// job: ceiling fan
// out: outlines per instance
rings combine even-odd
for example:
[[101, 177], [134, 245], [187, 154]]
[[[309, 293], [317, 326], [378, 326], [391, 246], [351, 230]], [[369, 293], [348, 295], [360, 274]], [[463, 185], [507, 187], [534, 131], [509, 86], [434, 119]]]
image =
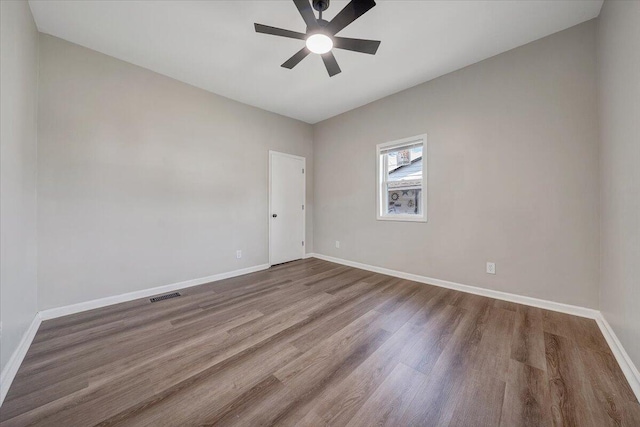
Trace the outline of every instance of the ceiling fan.
[[[370, 54], [375, 54], [381, 42], [379, 41], [339, 37], [335, 35], [376, 5], [375, 0], [353, 0], [342, 9], [330, 22], [322, 19], [322, 14], [329, 6], [330, 0], [312, 0], [312, 5], [306, 0], [293, 0], [293, 1], [307, 26], [306, 33], [302, 33], [255, 23], [255, 32], [297, 39], [305, 40], [305, 46], [280, 66], [291, 69], [312, 52], [321, 55], [330, 77], [342, 72], [331, 50], [335, 48]], [[318, 13], [320, 17], [316, 18], [311, 5]]]

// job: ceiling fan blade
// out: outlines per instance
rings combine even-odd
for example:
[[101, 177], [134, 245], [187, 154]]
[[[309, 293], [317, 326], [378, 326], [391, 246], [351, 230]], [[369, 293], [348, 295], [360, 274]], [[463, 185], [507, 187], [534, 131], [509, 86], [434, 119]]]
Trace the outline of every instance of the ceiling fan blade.
[[381, 42], [373, 40], [358, 39], [338, 37], [333, 37], [333, 43], [334, 48], [336, 48], [358, 52], [375, 55]]
[[331, 52], [326, 53], [321, 55], [326, 68], [328, 72], [330, 77], [331, 77], [341, 72], [341, 70], [332, 52]]
[[318, 23], [309, 0], [293, 0], [296, 6], [304, 21], [308, 27], [314, 29], [318, 27]]
[[306, 36], [305, 34], [297, 32], [279, 28], [265, 25], [261, 24], [255, 23], [255, 32], [260, 33], [285, 37], [303, 40], [305, 40]]
[[325, 28], [329, 32], [332, 34], [336, 34], [357, 19], [376, 5], [375, 0], [353, 0], [343, 8], [331, 21]]
[[310, 54], [310, 51], [305, 47], [300, 50], [284, 63], [281, 66], [285, 68], [291, 69], [297, 65], [303, 59]]

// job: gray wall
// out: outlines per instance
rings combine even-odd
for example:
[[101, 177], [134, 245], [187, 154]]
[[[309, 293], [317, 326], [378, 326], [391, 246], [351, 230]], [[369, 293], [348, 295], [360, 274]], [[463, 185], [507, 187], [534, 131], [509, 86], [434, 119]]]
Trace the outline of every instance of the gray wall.
[[0, 364], [3, 370], [37, 312], [37, 259], [36, 242], [37, 114], [38, 34], [27, 2], [1, 1], [0, 5], [1, 25], [0, 45], [1, 63], [0, 148], [0, 317], [3, 327], [0, 348]]
[[[45, 309], [177, 282], [262, 264], [268, 263], [268, 150], [272, 149], [307, 157], [307, 250], [312, 251], [313, 171], [312, 130], [310, 125], [252, 107], [212, 94], [150, 71], [47, 35], [40, 35], [38, 190], [39, 276], [39, 308]], [[235, 260], [236, 249], [243, 250], [243, 259]]]
[[[596, 98], [595, 21], [588, 22], [343, 114], [314, 126], [315, 184], [315, 249], [318, 253], [455, 282], [593, 308], [598, 308], [599, 243], [598, 136]], [[423, 133], [428, 133], [428, 223], [407, 223], [376, 221], [375, 145]], [[485, 262], [496, 261], [497, 275], [485, 274]], [[342, 242], [339, 250], [335, 248], [335, 240]]]
[[601, 203], [601, 272], [600, 309], [612, 327], [636, 366], [640, 367], [640, 139], [640, 1], [614, 1], [606, 0], [598, 22], [598, 54], [600, 133]]

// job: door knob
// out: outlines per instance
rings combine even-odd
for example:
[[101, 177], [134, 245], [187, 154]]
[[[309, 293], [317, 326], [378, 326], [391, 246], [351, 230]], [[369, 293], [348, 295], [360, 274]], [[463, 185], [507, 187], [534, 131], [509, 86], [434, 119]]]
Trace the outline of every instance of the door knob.
[[272, 214], [272, 217], [275, 218], [277, 217], [277, 214], [273, 213], [275, 214]]

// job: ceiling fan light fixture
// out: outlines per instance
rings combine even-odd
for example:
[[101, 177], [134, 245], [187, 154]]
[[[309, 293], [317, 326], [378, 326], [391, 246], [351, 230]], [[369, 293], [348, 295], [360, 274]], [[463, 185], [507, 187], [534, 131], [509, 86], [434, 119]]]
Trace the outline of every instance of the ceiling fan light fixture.
[[321, 33], [315, 33], [306, 38], [306, 47], [312, 52], [316, 54], [323, 54], [327, 53], [331, 51], [333, 47], [333, 41], [330, 37], [325, 34]]
[[[328, 8], [330, 0], [301, 0], [293, 0], [294, 3], [307, 27], [306, 33], [298, 32], [256, 23], [254, 23], [255, 32], [305, 41], [305, 46], [283, 63], [281, 67], [288, 69], [292, 69], [311, 53], [319, 54], [330, 77], [340, 74], [341, 70], [332, 51], [335, 48], [374, 55], [380, 45], [380, 41], [334, 36], [344, 29], [376, 5], [375, 0], [352, 0], [330, 21], [323, 19], [321, 14]], [[315, 16], [314, 9], [318, 12], [319, 17]]]

